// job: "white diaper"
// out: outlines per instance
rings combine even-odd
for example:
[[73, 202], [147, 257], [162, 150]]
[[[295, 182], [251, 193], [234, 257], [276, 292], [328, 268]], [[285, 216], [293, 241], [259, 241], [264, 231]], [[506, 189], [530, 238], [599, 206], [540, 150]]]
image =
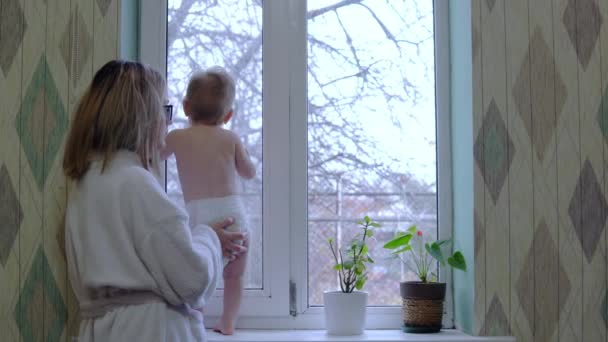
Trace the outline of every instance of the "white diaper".
[[[234, 223], [225, 229], [232, 232], [248, 232], [248, 223], [244, 208], [240, 196], [236, 195], [230, 196], [192, 200], [186, 203], [186, 209], [189, 215], [189, 222], [191, 227], [201, 224], [208, 225], [222, 220], [228, 217], [234, 218]], [[228, 259], [224, 258], [224, 266], [228, 263]]]

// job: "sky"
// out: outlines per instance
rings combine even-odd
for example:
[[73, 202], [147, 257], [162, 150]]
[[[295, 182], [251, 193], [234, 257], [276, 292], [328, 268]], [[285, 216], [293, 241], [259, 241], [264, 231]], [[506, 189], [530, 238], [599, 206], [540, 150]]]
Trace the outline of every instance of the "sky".
[[[373, 69], [379, 73], [384, 83], [397, 90], [403, 88], [403, 80], [407, 79], [417, 87], [422, 96], [416, 103], [409, 101], [387, 101], [383, 96], [377, 95], [366, 99], [362, 105], [353, 108], [352, 119], [361, 122], [368, 132], [378, 142], [377, 147], [399, 162], [391, 168], [395, 171], [413, 174], [428, 183], [434, 183], [436, 163], [434, 57], [432, 0], [414, 1], [394, 0], [390, 1], [376, 0], [366, 4], [372, 4], [374, 12], [398, 39], [419, 43], [418, 46], [405, 44], [406, 48], [400, 52], [386, 37], [381, 27], [364, 7], [354, 5], [340, 9], [340, 19], [353, 38], [361, 60], [370, 63], [376, 63]], [[348, 46], [335, 15], [325, 15], [307, 24], [309, 33], [333, 42], [336, 46]], [[340, 71], [340, 64], [328, 59], [316, 62], [325, 67], [328, 79], [346, 72]], [[340, 92], [348, 96], [357, 85], [358, 79], [340, 82], [335, 91]], [[308, 0], [309, 10], [327, 6], [338, 1], [316, 0]], [[309, 96], [315, 96], [319, 90], [313, 82], [309, 82]], [[420, 21], [418, 13], [412, 9], [414, 4], [423, 17]], [[392, 119], [397, 117], [398, 125]]]
[[[430, 185], [435, 183], [436, 151], [435, 124], [434, 61], [432, 0], [375, 0], [366, 2], [398, 39], [419, 43], [418, 45], [407, 45], [401, 52], [387, 39], [381, 27], [364, 7], [353, 5], [339, 9], [340, 19], [351, 35], [363, 64], [373, 64], [372, 70], [387, 87], [395, 89], [397, 94], [403, 88], [404, 78], [414, 84], [422, 96], [415, 101], [388, 100], [377, 92], [371, 90], [365, 101], [349, 109], [352, 120], [361, 123], [369, 136], [376, 141], [375, 147], [386, 155], [393, 171], [413, 174]], [[327, 14], [307, 23], [309, 34], [320, 37], [338, 47], [348, 48], [344, 34], [335, 15]], [[320, 78], [331, 79], [349, 72], [342, 62], [317, 52], [313, 57], [321, 69]], [[245, 24], [240, 28], [238, 22], [239, 10], [246, 16], [252, 16], [251, 12], [238, 7], [235, 11], [234, 1], [225, 1], [229, 6], [218, 6], [215, 16], [228, 18], [231, 29], [235, 32], [252, 30]], [[353, 93], [362, 80], [356, 78], [339, 82], [324, 90], [334, 95], [347, 97]], [[184, 63], [169, 65], [169, 78], [178, 74], [182, 89], [191, 70]], [[308, 0], [308, 10], [330, 5], [339, 1], [325, 0]], [[309, 79], [309, 98], [320, 95], [320, 88]], [[223, 56], [210, 56], [201, 58], [201, 64], [216, 64]], [[169, 7], [179, 6], [180, 0], [169, 0]], [[254, 16], [261, 18], [259, 10]], [[398, 161], [393, 163], [390, 159]]]

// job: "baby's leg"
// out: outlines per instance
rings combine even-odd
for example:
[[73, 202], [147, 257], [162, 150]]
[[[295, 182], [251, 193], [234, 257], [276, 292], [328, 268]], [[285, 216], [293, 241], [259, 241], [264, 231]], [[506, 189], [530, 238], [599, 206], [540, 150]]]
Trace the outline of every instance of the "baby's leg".
[[224, 279], [224, 294], [223, 313], [221, 318], [214, 330], [226, 335], [231, 335], [233, 334], [241, 302], [243, 290], [243, 275], [245, 270], [245, 266], [247, 262], [247, 252], [225, 266], [223, 275]]

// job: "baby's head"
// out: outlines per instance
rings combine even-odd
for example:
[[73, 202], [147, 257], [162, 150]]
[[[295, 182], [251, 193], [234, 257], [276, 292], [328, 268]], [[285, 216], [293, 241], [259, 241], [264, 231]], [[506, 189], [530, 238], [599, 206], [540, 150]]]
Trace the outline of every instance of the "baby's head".
[[213, 67], [203, 71], [195, 73], [191, 78], [187, 88], [186, 96], [183, 103], [185, 113], [193, 123], [198, 123], [208, 125], [220, 125], [229, 121], [233, 113], [233, 104], [235, 97], [235, 83], [231, 76], [221, 67]]

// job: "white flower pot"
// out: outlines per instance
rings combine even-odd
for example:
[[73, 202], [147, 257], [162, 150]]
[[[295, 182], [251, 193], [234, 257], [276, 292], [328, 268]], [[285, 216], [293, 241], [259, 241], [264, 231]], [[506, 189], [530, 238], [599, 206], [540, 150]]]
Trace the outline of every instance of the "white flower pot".
[[343, 293], [340, 291], [329, 291], [324, 293], [325, 317], [326, 329], [329, 334], [345, 336], [362, 334], [365, 327], [366, 319], [366, 313], [368, 293], [356, 291], [351, 293]]

